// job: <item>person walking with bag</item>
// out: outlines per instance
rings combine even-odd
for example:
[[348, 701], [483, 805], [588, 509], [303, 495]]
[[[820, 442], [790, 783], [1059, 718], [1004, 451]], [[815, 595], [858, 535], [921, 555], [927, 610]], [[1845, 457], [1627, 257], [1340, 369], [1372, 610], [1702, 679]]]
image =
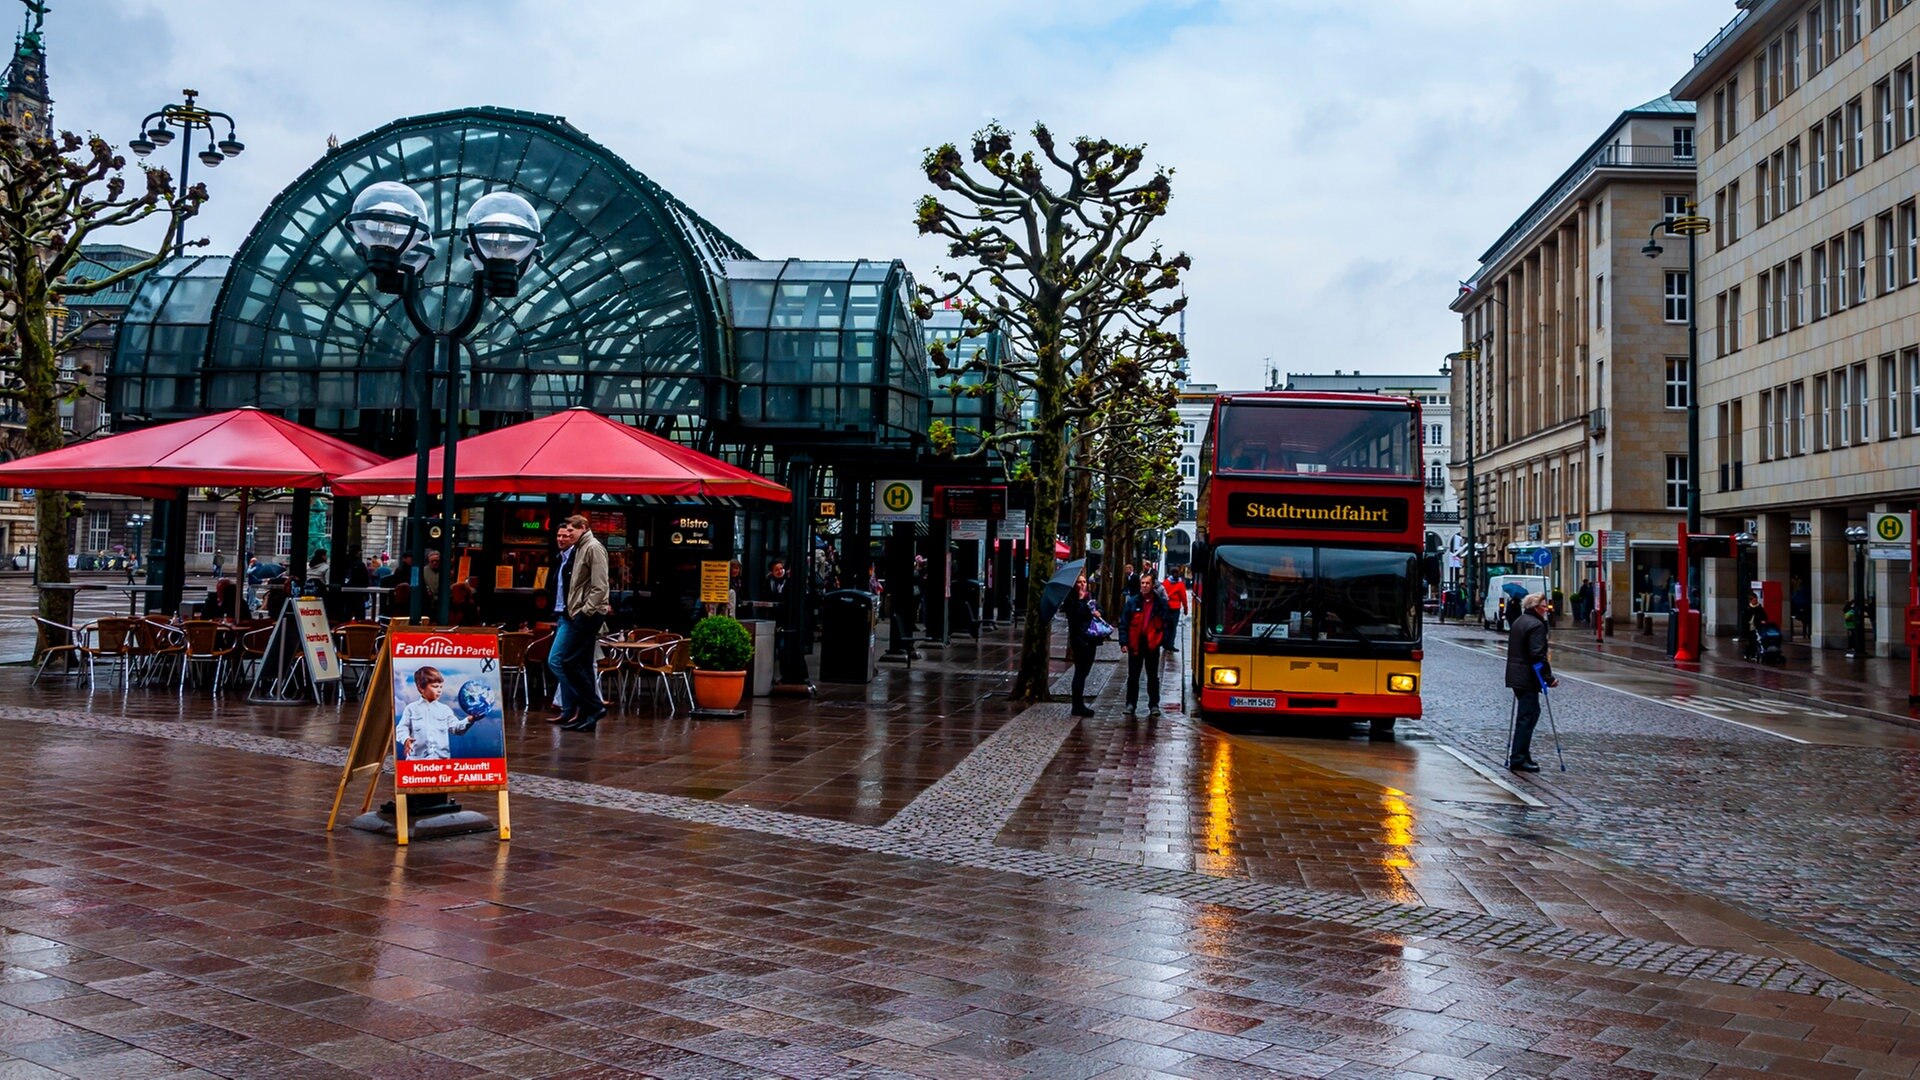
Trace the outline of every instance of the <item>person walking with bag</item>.
[[561, 713], [555, 720], [568, 730], [593, 731], [608, 709], [595, 687], [593, 661], [599, 631], [610, 608], [608, 566], [606, 549], [591, 532], [589, 521], [584, 515], [573, 515], [564, 520], [557, 530], [559, 552], [555, 609], [557, 623], [549, 654], [549, 668], [558, 684]]
[[1121, 624], [1122, 648], [1129, 658], [1125, 716], [1135, 717], [1141, 673], [1145, 668], [1148, 687], [1148, 718], [1159, 717], [1161, 649], [1172, 613], [1164, 595], [1157, 589], [1151, 573], [1141, 573], [1138, 580], [1138, 591], [1130, 595], [1123, 611]]
[[1111, 631], [1100, 618], [1097, 603], [1093, 600], [1087, 576], [1083, 572], [1076, 579], [1072, 590], [1062, 605], [1068, 624], [1068, 655], [1073, 665], [1072, 692], [1073, 703], [1071, 716], [1091, 717], [1097, 714], [1086, 704], [1084, 695], [1086, 679], [1093, 663], [1098, 645]]
[[1507, 764], [1509, 771], [1538, 772], [1541, 768], [1531, 757], [1530, 746], [1533, 733], [1540, 717], [1542, 690], [1559, 686], [1549, 662], [1549, 630], [1544, 617], [1549, 609], [1541, 593], [1525, 595], [1519, 602], [1521, 612], [1510, 628], [1505, 683], [1515, 694], [1515, 721]]

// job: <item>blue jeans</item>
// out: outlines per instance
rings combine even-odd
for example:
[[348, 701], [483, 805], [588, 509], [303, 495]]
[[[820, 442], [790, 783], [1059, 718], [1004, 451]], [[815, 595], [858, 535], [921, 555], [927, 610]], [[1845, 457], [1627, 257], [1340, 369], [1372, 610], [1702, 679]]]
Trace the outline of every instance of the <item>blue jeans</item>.
[[557, 682], [561, 711], [584, 717], [606, 712], [606, 705], [600, 699], [594, 685], [593, 652], [602, 617], [560, 615], [549, 654], [548, 667]]

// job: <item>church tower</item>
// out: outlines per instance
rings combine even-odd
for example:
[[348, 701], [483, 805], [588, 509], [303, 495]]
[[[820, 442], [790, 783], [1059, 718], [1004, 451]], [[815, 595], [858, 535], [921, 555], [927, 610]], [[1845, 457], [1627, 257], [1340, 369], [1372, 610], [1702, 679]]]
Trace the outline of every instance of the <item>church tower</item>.
[[0, 116], [49, 138], [53, 135], [51, 119], [51, 100], [47, 88], [46, 60], [43, 41], [43, 26], [48, 4], [40, 0], [24, 0], [29, 14], [27, 26], [17, 38], [14, 54], [7, 68], [4, 87], [0, 89]]

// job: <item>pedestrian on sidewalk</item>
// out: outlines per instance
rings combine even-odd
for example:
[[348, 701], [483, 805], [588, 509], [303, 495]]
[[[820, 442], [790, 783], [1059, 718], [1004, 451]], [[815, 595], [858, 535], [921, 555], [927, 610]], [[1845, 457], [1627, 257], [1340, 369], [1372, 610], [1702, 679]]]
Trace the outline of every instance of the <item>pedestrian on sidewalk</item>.
[[1122, 614], [1122, 648], [1128, 658], [1128, 674], [1125, 716], [1136, 716], [1141, 671], [1145, 669], [1148, 687], [1148, 718], [1159, 717], [1161, 651], [1171, 613], [1164, 594], [1158, 590], [1150, 571], [1139, 574], [1137, 591], [1130, 595]]
[[1085, 685], [1100, 640], [1091, 630], [1094, 618], [1099, 614], [1097, 605], [1092, 596], [1087, 576], [1083, 572], [1076, 579], [1072, 590], [1062, 605], [1068, 624], [1068, 655], [1073, 665], [1072, 692], [1073, 703], [1071, 715], [1091, 718], [1095, 713], [1085, 702]]
[[1539, 772], [1541, 767], [1531, 758], [1530, 746], [1532, 735], [1540, 717], [1542, 688], [1558, 687], [1549, 663], [1549, 632], [1545, 615], [1551, 610], [1541, 593], [1525, 595], [1519, 602], [1521, 613], [1509, 632], [1509, 647], [1504, 682], [1515, 694], [1515, 722], [1507, 763], [1508, 770], [1520, 772]]
[[1177, 568], [1171, 571], [1163, 587], [1172, 615], [1169, 624], [1168, 636], [1170, 647], [1178, 651], [1180, 642], [1179, 623], [1186, 612], [1188, 596], [1185, 584], [1181, 577], [1180, 572]]
[[592, 534], [587, 517], [575, 514], [564, 520], [557, 531], [559, 549], [554, 608], [557, 623], [549, 654], [549, 668], [558, 684], [561, 713], [555, 720], [569, 730], [592, 731], [608, 710], [595, 685], [593, 661], [599, 631], [610, 608], [607, 552]]

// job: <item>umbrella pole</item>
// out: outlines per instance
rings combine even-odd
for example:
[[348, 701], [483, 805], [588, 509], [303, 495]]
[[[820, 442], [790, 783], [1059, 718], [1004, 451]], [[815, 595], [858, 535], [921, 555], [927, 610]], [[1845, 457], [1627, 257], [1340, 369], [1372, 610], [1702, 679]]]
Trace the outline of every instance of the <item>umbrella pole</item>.
[[246, 603], [249, 609], [245, 614], [251, 616], [251, 604], [246, 601], [244, 584], [248, 576], [247, 559], [251, 553], [248, 546], [248, 522], [250, 489], [242, 487], [239, 491], [237, 535], [236, 543], [235, 582], [234, 595], [236, 603], [231, 617], [238, 619], [241, 615], [239, 604]]

